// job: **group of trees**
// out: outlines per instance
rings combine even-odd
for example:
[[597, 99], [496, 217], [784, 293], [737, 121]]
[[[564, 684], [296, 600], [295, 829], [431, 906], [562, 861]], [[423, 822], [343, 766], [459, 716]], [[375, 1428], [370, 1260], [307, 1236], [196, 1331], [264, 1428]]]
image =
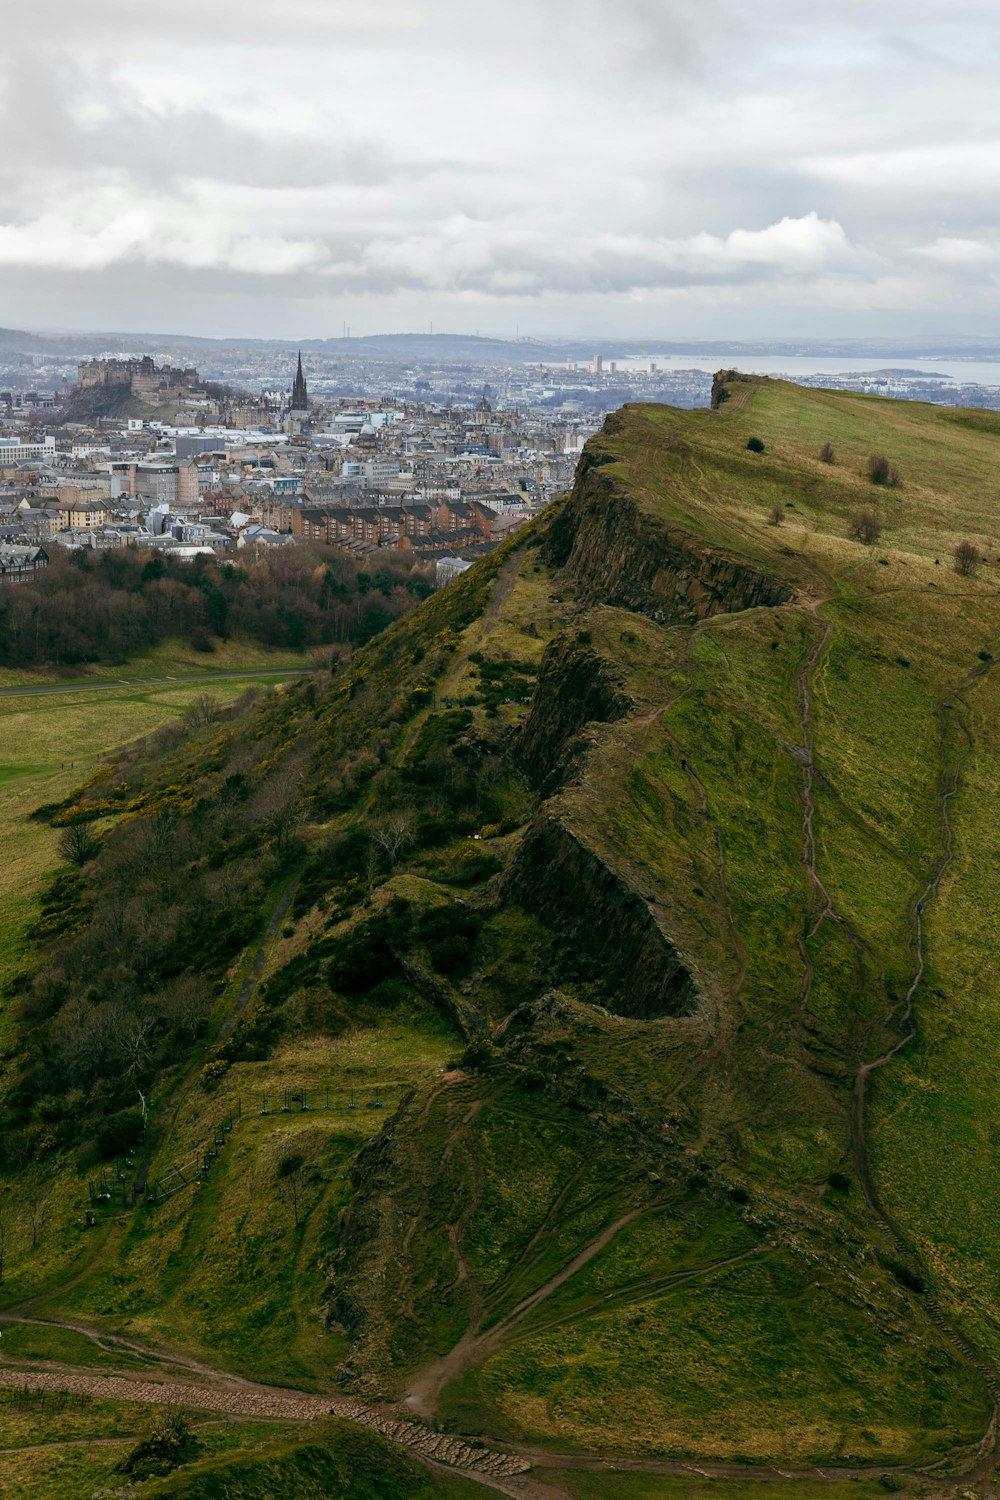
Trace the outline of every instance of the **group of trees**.
[[212, 651], [213, 638], [239, 634], [269, 646], [303, 650], [338, 642], [362, 644], [432, 591], [426, 567], [398, 555], [378, 558], [377, 564], [311, 544], [284, 547], [254, 560], [221, 563], [208, 556], [183, 561], [132, 548], [96, 553], [51, 547], [49, 568], [32, 583], [0, 591], [0, 665], [10, 667], [80, 664], [97, 661], [119, 664], [169, 638], [185, 638], [197, 649]]

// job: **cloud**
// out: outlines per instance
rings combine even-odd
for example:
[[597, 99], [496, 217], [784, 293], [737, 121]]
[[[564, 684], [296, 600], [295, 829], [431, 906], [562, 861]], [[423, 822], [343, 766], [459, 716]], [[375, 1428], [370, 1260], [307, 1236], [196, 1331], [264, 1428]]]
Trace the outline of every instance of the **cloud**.
[[945, 14], [928, 0], [885, 0], [876, 13], [857, 0], [818, 13], [790, 0], [762, 0], [751, 14], [734, 0], [618, 0], [509, 0], [502, 12], [464, 0], [385, 0], [375, 9], [333, 0], [176, 1], [167, 11], [114, 0], [51, 0], [45, 46], [23, 7], [8, 17], [0, 66], [0, 133], [18, 146], [0, 156], [0, 323], [19, 321], [18, 297], [52, 287], [52, 317], [77, 323], [80, 293], [113, 311], [118, 292], [147, 327], [162, 314], [166, 288], [183, 315], [185, 286], [202, 325], [227, 283], [269, 328], [279, 327], [290, 303], [350, 321], [358, 298], [383, 326], [399, 326], [399, 309], [463, 306], [534, 309], [579, 327], [596, 326], [606, 306], [681, 302], [707, 319], [812, 306], [816, 331], [843, 331], [834, 306], [936, 308], [942, 320], [980, 298], [996, 312], [995, 248], [1000, 242], [1000, 110], [994, 80], [1000, 30], [992, 5], [954, 0]]

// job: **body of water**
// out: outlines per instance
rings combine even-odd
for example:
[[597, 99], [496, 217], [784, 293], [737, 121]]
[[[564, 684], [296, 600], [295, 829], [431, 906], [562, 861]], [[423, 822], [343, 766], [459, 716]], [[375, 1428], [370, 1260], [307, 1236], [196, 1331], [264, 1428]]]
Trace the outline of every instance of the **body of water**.
[[883, 370], [922, 372], [931, 376], [948, 378], [959, 384], [1000, 385], [1000, 361], [941, 359], [934, 356], [912, 359], [884, 356], [865, 359], [862, 355], [849, 358], [805, 355], [784, 355], [764, 356], [741, 353], [721, 353], [709, 356], [698, 354], [655, 355], [646, 357], [628, 357], [616, 361], [619, 370], [634, 372], [648, 370], [652, 362], [657, 371], [669, 372], [696, 369], [711, 373], [721, 369], [733, 368], [745, 373], [786, 376], [793, 380], [824, 375], [847, 375]]

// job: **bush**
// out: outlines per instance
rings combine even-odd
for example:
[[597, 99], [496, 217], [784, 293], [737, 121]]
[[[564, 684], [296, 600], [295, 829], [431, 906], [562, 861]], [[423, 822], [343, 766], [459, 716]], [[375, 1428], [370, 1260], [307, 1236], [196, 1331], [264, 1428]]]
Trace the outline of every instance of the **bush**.
[[419, 924], [419, 936], [435, 969], [440, 973], [454, 976], [467, 972], [471, 966], [474, 946], [483, 921], [476, 912], [460, 906], [443, 906], [424, 913]]
[[373, 920], [358, 925], [352, 931], [336, 941], [333, 954], [327, 968], [327, 977], [331, 988], [347, 995], [361, 995], [396, 973], [398, 965], [397, 958], [380, 923]]
[[779, 526], [782, 522], [784, 518], [784, 508], [780, 505], [775, 505], [770, 512], [768, 520], [770, 525]]
[[765, 445], [762, 439], [752, 435], [746, 442], [746, 449], [754, 453], [763, 453], [765, 450]]
[[818, 457], [821, 462], [831, 465], [835, 463], [835, 452], [831, 442], [825, 442], [820, 451]]
[[983, 560], [982, 555], [977, 547], [972, 543], [966, 540], [959, 543], [954, 552], [954, 563], [955, 571], [961, 576], [971, 576], [975, 574]]
[[156, 1418], [149, 1431], [129, 1453], [115, 1465], [117, 1471], [139, 1481], [164, 1475], [197, 1456], [198, 1442], [182, 1412], [168, 1409]]
[[867, 467], [867, 474], [870, 481], [876, 485], [894, 487], [898, 486], [901, 481], [898, 471], [891, 463], [886, 455], [871, 455], [868, 460]]
[[871, 511], [865, 511], [855, 515], [852, 519], [849, 528], [849, 536], [854, 540], [866, 546], [876, 545], [882, 533], [882, 524], [878, 517]]
[[130, 1108], [111, 1115], [97, 1129], [94, 1143], [99, 1159], [108, 1159], [123, 1155], [140, 1141], [143, 1131], [143, 1123], [141, 1111], [135, 1108]]

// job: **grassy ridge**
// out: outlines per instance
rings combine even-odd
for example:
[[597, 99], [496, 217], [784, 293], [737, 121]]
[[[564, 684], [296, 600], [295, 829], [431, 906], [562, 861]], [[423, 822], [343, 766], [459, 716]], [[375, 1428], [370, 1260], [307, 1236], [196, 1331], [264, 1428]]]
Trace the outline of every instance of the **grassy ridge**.
[[[992, 1017], [998, 872], [987, 817], [1000, 777], [994, 652], [1000, 619], [992, 536], [1000, 433], [966, 414], [753, 381], [716, 414], [630, 407], [592, 444], [604, 499], [584, 480], [556, 523], [602, 503], [630, 505], [663, 541], [663, 595], [698, 556], [738, 572], [747, 563], [793, 591], [789, 603], [688, 619], [613, 606], [555, 566], [543, 525], [365, 647], [328, 691], [300, 691], [228, 740], [192, 741], [168, 765], [132, 765], [129, 792], [142, 819], [169, 805], [185, 821], [193, 870], [227, 852], [198, 844], [193, 809], [249, 861], [249, 841], [214, 811], [232, 768], [292, 766], [305, 788], [298, 839], [282, 868], [302, 881], [281, 935], [266, 950], [261, 988], [208, 1083], [193, 1071], [160, 1138], [154, 1172], [195, 1147], [226, 1099], [305, 1082], [394, 1088], [392, 1125], [373, 1110], [249, 1118], [204, 1186], [84, 1237], [78, 1226], [85, 1175], [60, 1168], [42, 1248], [11, 1260], [11, 1295], [42, 1294], [48, 1307], [177, 1344], [255, 1377], [401, 1398], [463, 1430], [570, 1451], [843, 1466], [927, 1462], [983, 1433], [990, 1409], [980, 1372], [935, 1324], [918, 1290], [922, 1277], [989, 1358], [1000, 1356], [993, 1080], [1000, 1060]], [[869, 1209], [858, 1174], [851, 1108], [856, 1071], [904, 1037], [903, 1004], [916, 973], [914, 909], [946, 852], [941, 789], [967, 749], [951, 811], [955, 856], [924, 916], [925, 975], [914, 996], [915, 1038], [869, 1085], [866, 1141], [879, 1191], [910, 1247], [904, 1254]], [[625, 947], [654, 1001], [672, 963], [690, 975], [691, 1008], [631, 1014], [598, 958]], [[545, 668], [555, 658], [584, 675], [596, 659], [625, 711], [581, 726]], [[668, 1496], [694, 1479], [564, 1474], [559, 1482], [574, 1495]], [[557, 749], [543, 782], [520, 757], [518, 730], [530, 713]], [[271, 1458], [232, 1469], [232, 1494], [267, 1492]], [[874, 507], [886, 528], [874, 548], [850, 540], [852, 516]], [[298, 1208], [282, 1186], [281, 1162], [298, 1154], [311, 1174]], [[321, 1483], [323, 1448], [284, 1454], [304, 1486]], [[869, 453], [886, 452], [903, 484], [880, 490], [864, 474]], [[964, 537], [985, 553], [978, 576], [958, 577], [950, 557]], [[254, 948], [228, 976], [227, 996], [251, 968]], [[176, 1099], [169, 1067], [154, 1099]]]

